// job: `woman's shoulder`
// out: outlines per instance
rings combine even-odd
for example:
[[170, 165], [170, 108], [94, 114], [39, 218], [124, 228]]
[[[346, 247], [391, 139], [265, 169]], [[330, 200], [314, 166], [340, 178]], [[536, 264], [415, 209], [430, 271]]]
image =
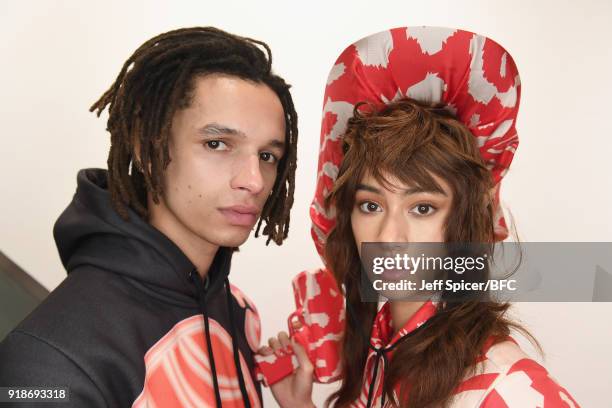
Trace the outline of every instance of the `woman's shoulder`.
[[478, 361], [474, 370], [458, 387], [452, 407], [507, 407], [511, 408], [516, 407], [524, 408], [545, 406], [550, 407], [580, 407], [568, 391], [559, 384], [542, 365], [528, 356], [512, 338], [509, 337], [501, 341], [491, 342], [485, 349]]

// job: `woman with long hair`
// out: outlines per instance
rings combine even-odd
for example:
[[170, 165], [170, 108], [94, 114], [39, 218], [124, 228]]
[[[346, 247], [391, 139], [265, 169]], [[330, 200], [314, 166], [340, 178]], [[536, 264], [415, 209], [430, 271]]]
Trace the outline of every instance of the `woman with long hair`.
[[[527, 356], [510, 335], [513, 328], [537, 343], [523, 328], [507, 317], [508, 304], [485, 298], [458, 301], [445, 292], [431, 299], [390, 299], [379, 308], [378, 303], [362, 301], [362, 242], [418, 243], [422, 242], [492, 244], [506, 238], [508, 233], [499, 202], [499, 183], [507, 171], [519, 141], [515, 127], [520, 97], [520, 79], [512, 58], [497, 42], [463, 30], [405, 26], [369, 36], [349, 46], [339, 57], [331, 72], [326, 91], [317, 188], [311, 211], [314, 239], [327, 267], [311, 273], [312, 288], [303, 291], [305, 304], [315, 296], [317, 304], [331, 305], [336, 293], [344, 293], [346, 312], [328, 309], [328, 313], [317, 312], [318, 319], [304, 319], [292, 329], [298, 334], [302, 329], [318, 335], [296, 336], [297, 342], [283, 332], [261, 351], [262, 356], [282, 356], [295, 351], [299, 367], [294, 374], [270, 385], [280, 406], [311, 406], [312, 377], [321, 381], [321, 368], [327, 369], [326, 381], [340, 379], [340, 387], [326, 401], [334, 407], [578, 407], [576, 401], [535, 361]], [[336, 315], [343, 321], [341, 336], [326, 328]], [[320, 348], [336, 345], [339, 357], [330, 359]], [[320, 278], [324, 275], [333, 276], [333, 282]]]

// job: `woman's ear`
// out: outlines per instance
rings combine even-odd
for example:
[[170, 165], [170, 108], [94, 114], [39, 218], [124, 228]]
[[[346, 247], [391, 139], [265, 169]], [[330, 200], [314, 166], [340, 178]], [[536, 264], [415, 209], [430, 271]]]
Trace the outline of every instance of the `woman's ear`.
[[499, 189], [500, 184], [499, 183], [494, 186], [488, 190], [487, 195], [486, 193], [483, 197], [483, 204], [485, 208], [490, 205], [494, 207], [497, 200]]

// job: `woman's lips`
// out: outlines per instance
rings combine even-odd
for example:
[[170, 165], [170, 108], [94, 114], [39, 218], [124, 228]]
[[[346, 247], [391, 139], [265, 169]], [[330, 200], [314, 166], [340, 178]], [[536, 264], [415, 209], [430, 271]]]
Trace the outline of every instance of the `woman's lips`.
[[379, 275], [383, 280], [384, 281], [399, 281], [405, 279], [410, 279], [411, 275], [409, 271], [400, 269], [387, 269], [380, 275]]
[[250, 227], [255, 224], [258, 216], [258, 208], [251, 206], [247, 206], [237, 205], [239, 206], [234, 206], [222, 208], [219, 209], [220, 211], [225, 217], [230, 224], [240, 226], [246, 226]]

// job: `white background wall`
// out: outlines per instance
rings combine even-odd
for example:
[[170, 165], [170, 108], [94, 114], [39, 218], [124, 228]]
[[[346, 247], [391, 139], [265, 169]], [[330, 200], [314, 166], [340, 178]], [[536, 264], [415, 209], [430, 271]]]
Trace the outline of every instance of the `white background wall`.
[[[555, 1], [385, 1], [376, 6], [374, 1], [247, 2], [224, 1], [212, 2], [62, 1], [5, 3], [0, 18], [0, 183], [0, 249], [51, 290], [65, 277], [51, 234], [52, 225], [74, 194], [77, 170], [86, 167], [104, 167], [109, 143], [104, 121], [87, 112], [90, 105], [109, 87], [124, 61], [142, 42], [161, 32], [184, 26], [209, 25], [266, 41], [273, 49], [275, 70], [293, 84], [293, 95], [300, 118], [299, 164], [290, 238], [283, 247], [264, 247], [264, 240], [249, 241], [235, 258], [232, 280], [254, 299], [262, 316], [264, 339], [285, 328], [285, 318], [292, 308], [291, 277], [300, 270], [321, 265], [309, 236], [307, 211], [314, 189], [322, 98], [327, 74], [340, 51], [351, 42], [374, 32], [397, 26], [424, 25], [450, 26], [474, 31], [495, 39], [513, 55], [522, 76], [523, 95], [518, 127], [521, 143], [502, 190], [503, 203], [512, 211], [522, 241], [612, 241], [612, 211], [610, 94], [612, 90], [612, 2], [587, 0], [581, 2]], [[612, 329], [611, 324], [612, 304], [517, 304], [515, 313], [545, 346], [547, 367], [584, 407], [609, 406]], [[317, 401], [322, 401], [330, 389], [316, 387]], [[266, 390], [266, 402], [275, 405]]]

